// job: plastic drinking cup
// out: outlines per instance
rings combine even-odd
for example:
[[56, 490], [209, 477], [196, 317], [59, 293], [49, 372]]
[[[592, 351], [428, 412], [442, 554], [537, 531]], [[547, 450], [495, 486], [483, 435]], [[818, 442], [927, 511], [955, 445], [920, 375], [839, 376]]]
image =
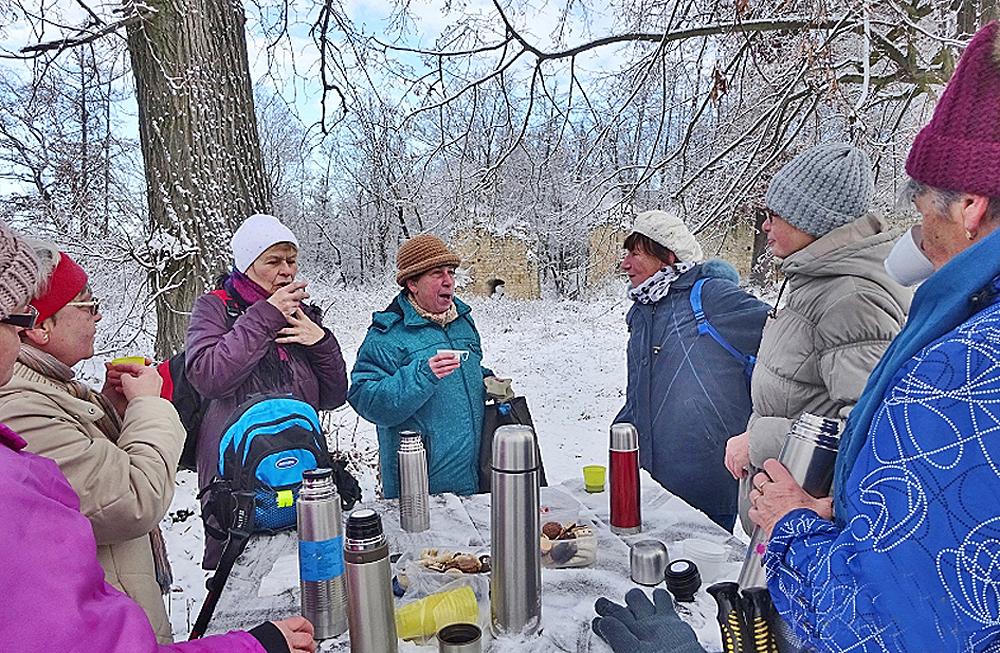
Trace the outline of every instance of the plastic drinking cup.
[[478, 605], [475, 594], [469, 585], [455, 589], [436, 593], [398, 608], [395, 615], [398, 638], [410, 639], [432, 636], [445, 626], [456, 623], [476, 623], [479, 615]]
[[109, 361], [111, 365], [136, 365], [145, 366], [146, 360], [144, 356], [122, 356]]
[[606, 472], [606, 467], [601, 465], [589, 465], [583, 467], [583, 472], [586, 492], [591, 493], [598, 493], [603, 492], [605, 488]]

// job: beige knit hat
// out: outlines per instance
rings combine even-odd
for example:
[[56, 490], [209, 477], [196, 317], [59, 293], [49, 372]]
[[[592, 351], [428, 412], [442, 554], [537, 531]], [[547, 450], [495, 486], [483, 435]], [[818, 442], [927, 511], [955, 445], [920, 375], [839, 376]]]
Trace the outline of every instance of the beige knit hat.
[[408, 240], [401, 245], [397, 254], [397, 271], [396, 280], [399, 285], [405, 287], [406, 280], [440, 266], [457, 266], [461, 263], [459, 256], [447, 247], [442, 240], [432, 234], [421, 234]]
[[675, 214], [660, 210], [651, 210], [639, 213], [633, 226], [632, 231], [646, 236], [660, 245], [674, 252], [680, 262], [693, 264], [701, 262], [704, 258], [703, 251], [694, 236], [681, 219]]
[[32, 247], [27, 244], [21, 237], [10, 229], [4, 222], [0, 220], [0, 319], [8, 317], [14, 310], [24, 306], [35, 294], [39, 281], [39, 264]]

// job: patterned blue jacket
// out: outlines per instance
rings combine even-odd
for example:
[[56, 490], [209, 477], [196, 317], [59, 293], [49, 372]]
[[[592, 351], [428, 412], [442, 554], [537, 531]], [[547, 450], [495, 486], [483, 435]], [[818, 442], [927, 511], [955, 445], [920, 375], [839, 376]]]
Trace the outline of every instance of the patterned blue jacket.
[[822, 651], [1000, 651], [1000, 298], [1000, 283], [992, 283], [993, 297], [982, 310], [925, 347], [896, 372], [871, 423], [868, 436], [844, 485], [847, 510], [839, 515], [843, 529], [807, 510], [792, 511], [777, 523], [765, 556], [768, 582], [776, 607], [810, 646]]

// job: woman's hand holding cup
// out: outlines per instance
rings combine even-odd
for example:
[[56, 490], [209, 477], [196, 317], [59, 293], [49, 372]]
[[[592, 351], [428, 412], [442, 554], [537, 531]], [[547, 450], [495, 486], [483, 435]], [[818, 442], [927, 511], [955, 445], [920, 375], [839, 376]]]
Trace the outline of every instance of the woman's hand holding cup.
[[440, 350], [435, 355], [428, 359], [428, 364], [432, 373], [439, 379], [441, 379], [449, 375], [461, 366], [461, 357], [455, 354], [454, 350]]
[[309, 293], [305, 289], [308, 283], [304, 281], [294, 281], [277, 289], [267, 300], [270, 303], [285, 315], [289, 316], [299, 309], [301, 303], [310, 297]]

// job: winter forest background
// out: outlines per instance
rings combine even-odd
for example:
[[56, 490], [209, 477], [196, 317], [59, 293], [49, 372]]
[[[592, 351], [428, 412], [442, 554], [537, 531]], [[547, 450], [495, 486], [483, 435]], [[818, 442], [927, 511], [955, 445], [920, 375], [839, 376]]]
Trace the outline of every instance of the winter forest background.
[[347, 288], [389, 284], [398, 242], [417, 232], [509, 236], [524, 244], [543, 295], [567, 298], [586, 297], [594, 229], [613, 234], [639, 209], [675, 207], [695, 229], [710, 252], [723, 251], [737, 234], [749, 234], [746, 268], [760, 284], [768, 280], [761, 239], [752, 240], [768, 178], [808, 143], [844, 138], [862, 145], [876, 164], [879, 207], [891, 214], [907, 148], [955, 65], [957, 52], [978, 26], [997, 15], [997, 0], [634, 0], [610, 3], [591, 0], [436, 0], [432, 2], [341, 0], [159, 0], [112, 2], [81, 0], [8, 0], [0, 10], [0, 217], [33, 234], [51, 237], [83, 261], [114, 308], [117, 323], [103, 344], [120, 349], [154, 340], [158, 357], [180, 346], [191, 301], [227, 266], [230, 229], [249, 213], [268, 210], [287, 220], [307, 244], [302, 259], [314, 282]]

